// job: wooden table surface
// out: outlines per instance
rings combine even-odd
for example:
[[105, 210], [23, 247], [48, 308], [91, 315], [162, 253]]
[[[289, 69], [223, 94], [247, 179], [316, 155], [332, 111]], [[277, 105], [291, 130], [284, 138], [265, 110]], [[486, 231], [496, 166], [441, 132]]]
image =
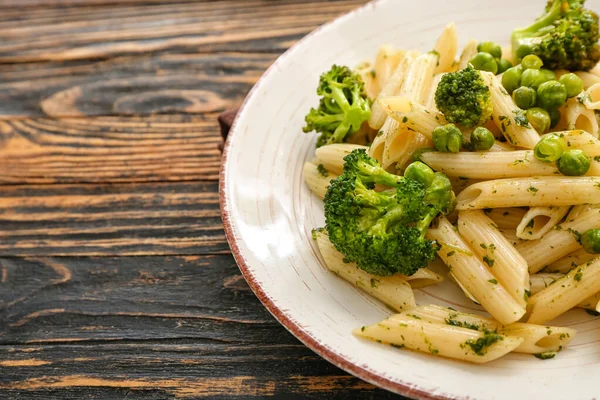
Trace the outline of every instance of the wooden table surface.
[[231, 256], [221, 223], [217, 191], [220, 160], [217, 114], [240, 103], [264, 70], [288, 47], [317, 26], [360, 5], [364, 0], [316, 1], [287, 0], [279, 1], [251, 0], [158, 2], [134, 0], [5, 0], [0, 3], [0, 303], [0, 399], [171, 399], [188, 398], [393, 399], [392, 395], [344, 373], [306, 348], [275, 321], [250, 291]]

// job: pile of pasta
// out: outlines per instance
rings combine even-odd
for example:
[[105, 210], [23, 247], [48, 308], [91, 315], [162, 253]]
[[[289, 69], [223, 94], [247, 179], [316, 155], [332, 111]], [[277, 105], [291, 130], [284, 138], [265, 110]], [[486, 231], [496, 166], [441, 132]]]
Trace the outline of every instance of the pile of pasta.
[[[343, 255], [336, 250], [323, 230], [315, 232], [315, 239], [327, 268], [387, 305], [397, 313], [376, 324], [356, 329], [356, 335], [395, 346], [478, 363], [488, 362], [511, 352], [531, 353], [543, 359], [552, 357], [572, 340], [576, 333], [572, 328], [542, 325], [576, 306], [600, 312], [600, 257], [584, 252], [578, 240], [579, 233], [600, 226], [600, 145], [597, 113], [600, 108], [600, 66], [588, 72], [575, 72], [584, 82], [585, 95], [568, 100], [561, 110], [561, 120], [553, 132], [558, 132], [566, 148], [581, 149], [593, 159], [589, 173], [580, 177], [562, 176], [554, 165], [538, 161], [532, 152], [541, 137], [535, 130], [514, 121], [518, 108], [499, 82], [502, 76], [480, 71], [490, 89], [494, 118], [485, 126], [499, 138], [489, 152], [425, 152], [420, 159], [434, 170], [443, 172], [450, 178], [457, 196], [457, 211], [447, 216], [440, 216], [426, 234], [440, 245], [438, 255], [448, 268], [447, 276], [457, 284], [468, 298], [481, 305], [492, 318], [466, 313], [435, 305], [416, 305], [413, 289], [441, 282], [445, 278], [426, 267], [413, 275], [384, 277], [369, 274], [352, 263], [345, 263]], [[459, 57], [456, 27], [451, 23], [444, 30], [432, 52], [400, 51], [388, 46], [381, 47], [373, 64], [365, 62], [358, 67], [370, 97], [374, 99], [369, 128], [378, 132], [369, 147], [350, 143], [326, 145], [316, 149], [316, 158], [304, 166], [305, 181], [314, 194], [322, 198], [331, 180], [343, 172], [343, 158], [354, 149], [363, 148], [391, 172], [402, 171], [417, 149], [432, 145], [432, 130], [448, 122], [435, 106], [434, 93], [442, 75], [465, 67], [477, 50], [477, 42], [469, 41]], [[568, 71], [556, 71], [558, 76]]]

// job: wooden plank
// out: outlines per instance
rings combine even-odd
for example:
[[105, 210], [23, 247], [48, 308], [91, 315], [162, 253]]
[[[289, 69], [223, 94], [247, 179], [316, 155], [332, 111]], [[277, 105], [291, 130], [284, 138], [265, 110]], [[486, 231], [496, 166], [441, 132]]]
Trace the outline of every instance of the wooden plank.
[[0, 121], [0, 183], [20, 184], [25, 183], [139, 182], [158, 181], [217, 180], [221, 158], [219, 146], [222, 142], [215, 113], [201, 116], [153, 116], [140, 118], [128, 117], [117, 117], [77, 118], [54, 120], [41, 118]]
[[271, 317], [246, 285], [230, 255], [180, 257], [18, 258], [0, 258], [0, 397], [21, 396], [38, 399], [123, 398], [129, 396], [137, 399], [172, 398], [256, 398], [294, 396], [301, 398], [334, 399], [397, 398], [345, 374], [304, 347]]
[[23, 14], [20, 9], [5, 10], [0, 17], [0, 62], [19, 62], [48, 60], [61, 61], [112, 57], [116, 55], [185, 50], [191, 52], [239, 51], [246, 52], [266, 51], [279, 53], [317, 26], [366, 2], [365, 0], [313, 1], [285, 0], [270, 3], [260, 0], [232, 0], [226, 1], [191, 3], [135, 4], [122, 6], [58, 7], [42, 7], [29, 10]]
[[239, 105], [253, 85], [276, 58], [277, 54], [220, 53], [216, 54], [173, 54], [133, 57], [129, 56], [106, 60], [67, 62], [49, 62], [0, 65], [0, 118], [31, 117], [77, 117], [107, 115], [140, 115], [174, 113], [192, 114], [218, 112]]
[[221, 222], [216, 182], [187, 182], [176, 183], [89, 185], [4, 186], [0, 192], [0, 255], [16, 256], [25, 255], [116, 255], [157, 254], [201, 254], [229, 252]]

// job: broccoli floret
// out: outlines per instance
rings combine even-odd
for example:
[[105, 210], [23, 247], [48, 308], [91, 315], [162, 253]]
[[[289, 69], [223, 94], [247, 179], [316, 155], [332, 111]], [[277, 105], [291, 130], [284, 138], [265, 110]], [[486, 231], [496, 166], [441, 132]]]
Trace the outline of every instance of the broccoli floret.
[[367, 96], [363, 82], [359, 74], [355, 73], [348, 67], [333, 65], [329, 71], [321, 75], [317, 93], [321, 97], [318, 108], [312, 108], [305, 118], [306, 125], [302, 128], [304, 132], [314, 131], [321, 133], [317, 142], [317, 147], [333, 143], [340, 143], [344, 141], [358, 130], [364, 122], [370, 118], [371, 112], [370, 106], [371, 102]]
[[443, 76], [435, 92], [435, 100], [437, 108], [441, 111], [449, 122], [460, 124], [467, 127], [471, 127], [485, 124], [492, 114], [493, 109], [490, 96], [490, 91], [479, 72], [470, 65], [467, 68], [453, 73], [448, 73]]
[[545, 67], [551, 69], [589, 70], [600, 60], [599, 31], [599, 24], [598, 15], [593, 11], [583, 8], [585, 0], [550, 0], [547, 5], [544, 15], [540, 16], [533, 24], [528, 27], [515, 30], [512, 34], [512, 47], [515, 58], [519, 60], [529, 54], [534, 54], [542, 59]]
[[[387, 276], [399, 273], [407, 275], [411, 275], [434, 259], [438, 247], [436, 242], [425, 238], [425, 234], [431, 222], [440, 212], [449, 213], [455, 205], [455, 196], [449, 180], [444, 174], [431, 172], [433, 177], [427, 186], [417, 180], [394, 175], [385, 171], [376, 161], [367, 155], [364, 149], [357, 149], [345, 157], [344, 173], [332, 181], [324, 198], [326, 226], [331, 242], [349, 261], [357, 263], [358, 267], [374, 275]], [[373, 190], [375, 184], [384, 184], [392, 188], [381, 192]]]

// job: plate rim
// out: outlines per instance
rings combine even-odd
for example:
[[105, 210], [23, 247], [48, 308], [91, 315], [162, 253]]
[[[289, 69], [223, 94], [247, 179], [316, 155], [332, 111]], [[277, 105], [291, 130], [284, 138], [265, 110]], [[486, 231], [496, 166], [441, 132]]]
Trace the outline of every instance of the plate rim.
[[246, 107], [258, 89], [263, 86], [267, 77], [277, 70], [280, 63], [292, 56], [299, 46], [311, 37], [324, 30], [330, 29], [356, 14], [370, 7], [374, 7], [387, 0], [371, 0], [365, 4], [349, 11], [318, 27], [303, 37], [283, 53], [270, 65], [253, 86], [239, 108], [225, 141], [223, 148], [219, 173], [219, 199], [222, 222], [224, 226], [225, 235], [233, 256], [240, 271], [253, 292], [262, 304], [276, 320], [307, 347], [327, 361], [348, 373], [362, 380], [384, 389], [401, 395], [420, 400], [448, 400], [473, 399], [469, 397], [459, 397], [440, 394], [436, 394], [412, 384], [390, 379], [380, 375], [363, 366], [354, 363], [322, 344], [314, 337], [302, 329], [285, 311], [281, 309], [262, 287], [253, 274], [250, 265], [242, 253], [238, 244], [229, 210], [227, 199], [228, 162], [231, 145], [237, 134], [237, 127]]

